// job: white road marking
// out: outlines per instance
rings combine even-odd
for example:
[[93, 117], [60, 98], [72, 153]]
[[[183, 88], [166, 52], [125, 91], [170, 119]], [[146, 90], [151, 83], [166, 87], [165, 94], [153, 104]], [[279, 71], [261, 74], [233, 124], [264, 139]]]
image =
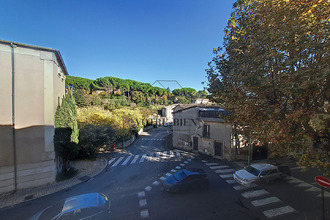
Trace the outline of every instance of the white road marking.
[[113, 167], [117, 166], [124, 158], [125, 157], [121, 157], [111, 166]]
[[112, 158], [108, 163], [109, 166], [115, 159], [116, 161], [116, 158]]
[[257, 197], [263, 195], [269, 194], [269, 192], [263, 189], [262, 190], [258, 190], [250, 191], [242, 193], [242, 196], [245, 198], [252, 198]]
[[304, 191], [316, 192], [320, 192], [322, 190], [317, 187], [312, 186], [312, 187], [309, 188]]
[[128, 156], [127, 159], [120, 165], [126, 165], [128, 162], [132, 157], [133, 156]]
[[232, 179], [234, 180], [227, 180], [225, 181], [229, 184], [236, 184], [237, 183], [236, 180]]
[[189, 160], [189, 162], [193, 160], [191, 159], [187, 159], [188, 162]]
[[166, 178], [167, 177], [159, 177], [161, 178], [159, 179], [164, 181]]
[[151, 184], [155, 185], [159, 185], [159, 182], [157, 181], [155, 181]]
[[181, 169], [181, 167], [179, 166], [177, 166], [176, 169]]
[[181, 167], [185, 166], [185, 164], [181, 163], [183, 164], [180, 164]]
[[185, 164], [186, 164], [190, 163], [187, 161], [182, 162]]
[[136, 163], [137, 159], [138, 159], [139, 155], [136, 155], [133, 159], [131, 163], [132, 164]]
[[221, 165], [223, 166], [211, 166], [208, 168], [213, 169], [222, 169], [230, 167], [226, 165]]
[[140, 198], [145, 197], [145, 191], [142, 191], [138, 193], [138, 197]]
[[148, 204], [147, 203], [146, 199], [143, 199], [139, 200], [139, 205], [140, 207], [144, 207]]
[[164, 174], [167, 176], [171, 176], [173, 174], [168, 173]]
[[177, 171], [178, 170], [172, 169], [171, 172], [173, 172], [173, 173]]
[[206, 163], [207, 166], [214, 166], [221, 165], [219, 163]]
[[263, 212], [263, 213], [266, 217], [271, 218], [281, 215], [291, 213], [296, 211], [295, 209], [289, 206], [283, 206], [285, 207], [276, 208], [264, 211]]
[[[204, 163], [207, 163], [209, 161], [203, 160], [201, 161]], [[219, 164], [215, 164], [213, 165], [217, 165]], [[206, 164], [206, 165], [207, 165], [208, 164]]]
[[255, 200], [251, 202], [253, 206], [257, 207], [266, 205], [276, 203], [282, 201], [279, 198], [275, 197], [271, 197], [267, 198], [258, 200]]
[[232, 178], [233, 176], [233, 174], [226, 174], [222, 175], [218, 175], [222, 178]]
[[147, 186], [145, 189], [147, 191], [149, 191], [153, 188], [151, 186]]
[[143, 154], [139, 162], [140, 163], [144, 161], [146, 156], [147, 156], [147, 154]]
[[140, 214], [141, 218], [148, 218], [149, 216], [149, 214], [148, 209], [144, 209], [146, 210], [141, 210]]
[[234, 189], [238, 191], [240, 190], [244, 190], [256, 187], [258, 185], [254, 183], [253, 183], [248, 187], [241, 185], [239, 185], [233, 186]]
[[232, 173], [236, 171], [233, 169], [223, 169], [221, 170], [216, 170], [213, 172], [218, 173]]

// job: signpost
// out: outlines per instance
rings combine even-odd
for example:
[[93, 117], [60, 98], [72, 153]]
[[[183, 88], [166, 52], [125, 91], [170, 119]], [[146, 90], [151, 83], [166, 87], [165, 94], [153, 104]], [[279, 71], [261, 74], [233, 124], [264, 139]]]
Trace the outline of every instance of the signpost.
[[316, 175], [315, 180], [321, 187], [322, 185], [322, 212], [323, 220], [327, 219], [325, 217], [325, 211], [324, 194], [324, 188], [329, 188], [330, 186], [330, 181], [326, 178], [322, 176], [317, 176]]

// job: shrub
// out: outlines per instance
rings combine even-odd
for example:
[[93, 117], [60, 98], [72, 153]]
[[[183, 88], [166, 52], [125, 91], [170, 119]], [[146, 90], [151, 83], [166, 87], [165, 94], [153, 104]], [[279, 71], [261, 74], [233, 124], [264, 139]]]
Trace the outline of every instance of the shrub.
[[100, 125], [88, 124], [86, 125], [80, 129], [79, 144], [79, 157], [94, 157], [101, 147], [105, 148], [110, 151], [113, 147], [115, 143], [115, 139], [116, 133], [114, 129], [111, 126], [107, 125]]

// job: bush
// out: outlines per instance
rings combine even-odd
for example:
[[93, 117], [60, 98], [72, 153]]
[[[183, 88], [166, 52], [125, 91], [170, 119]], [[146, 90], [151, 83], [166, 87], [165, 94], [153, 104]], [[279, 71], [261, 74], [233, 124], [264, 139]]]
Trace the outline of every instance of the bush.
[[79, 144], [79, 157], [94, 157], [101, 147], [105, 147], [108, 150], [112, 150], [113, 147], [115, 143], [115, 138], [116, 134], [115, 130], [111, 127], [107, 125], [96, 125], [88, 124], [86, 125], [80, 129]]

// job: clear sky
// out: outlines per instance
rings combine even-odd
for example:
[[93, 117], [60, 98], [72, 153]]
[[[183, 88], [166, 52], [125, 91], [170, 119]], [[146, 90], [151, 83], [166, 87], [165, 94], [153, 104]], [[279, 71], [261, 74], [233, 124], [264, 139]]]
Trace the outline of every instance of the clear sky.
[[[213, 56], [213, 48], [222, 46], [224, 29], [232, 11], [232, 5], [236, 0], [100, 0], [0, 0], [0, 39], [22, 43], [58, 49], [61, 53], [70, 75], [93, 79], [100, 77], [111, 76], [153, 84], [156, 80], [177, 80], [182, 87], [190, 87], [200, 91], [204, 88], [201, 82], [207, 81], [205, 69]], [[157, 82], [153, 85], [162, 87]], [[169, 88], [175, 89], [172, 83]]]

